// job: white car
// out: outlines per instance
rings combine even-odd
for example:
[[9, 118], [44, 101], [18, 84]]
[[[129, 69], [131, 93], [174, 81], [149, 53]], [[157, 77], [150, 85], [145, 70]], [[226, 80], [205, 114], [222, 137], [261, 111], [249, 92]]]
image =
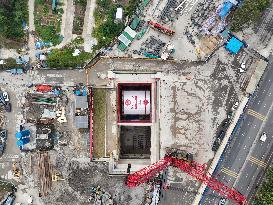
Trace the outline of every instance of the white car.
[[260, 137], [260, 140], [263, 142], [265, 142], [267, 138], [267, 136], [265, 132], [264, 131]]
[[8, 102], [9, 102], [9, 97], [7, 92], [3, 92], [2, 94], [5, 101]]
[[221, 198], [218, 205], [225, 205], [226, 201], [226, 199], [225, 198]]

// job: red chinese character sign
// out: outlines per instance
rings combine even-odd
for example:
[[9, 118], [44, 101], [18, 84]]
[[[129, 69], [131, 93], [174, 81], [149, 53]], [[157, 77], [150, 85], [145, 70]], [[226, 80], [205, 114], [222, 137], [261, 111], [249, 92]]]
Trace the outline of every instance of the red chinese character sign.
[[124, 110], [123, 108], [123, 113], [127, 115], [146, 115], [150, 114], [151, 101], [150, 98], [150, 91], [128, 91], [124, 90], [123, 93], [123, 104]]

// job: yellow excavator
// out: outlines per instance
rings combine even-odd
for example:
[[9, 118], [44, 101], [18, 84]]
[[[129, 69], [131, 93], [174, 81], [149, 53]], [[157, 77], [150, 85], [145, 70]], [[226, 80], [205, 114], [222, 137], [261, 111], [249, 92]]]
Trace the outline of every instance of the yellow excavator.
[[52, 174], [52, 181], [62, 181], [66, 179], [62, 178], [60, 174], [54, 173], [56, 174]]
[[17, 178], [20, 178], [21, 174], [21, 170], [20, 169], [17, 165], [17, 162], [13, 162], [12, 166], [13, 176]]

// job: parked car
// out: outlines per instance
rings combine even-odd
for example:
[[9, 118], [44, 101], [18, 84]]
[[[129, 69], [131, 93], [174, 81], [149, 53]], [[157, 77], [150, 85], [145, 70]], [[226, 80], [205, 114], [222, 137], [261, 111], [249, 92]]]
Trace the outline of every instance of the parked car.
[[15, 200], [16, 197], [14, 196], [16, 195], [10, 194], [3, 204], [4, 205], [12, 205]]
[[4, 98], [5, 101], [8, 102], [9, 102], [9, 97], [7, 92], [3, 92], [2, 94]]
[[225, 131], [223, 130], [221, 130], [219, 134], [217, 136], [214, 142], [212, 147], [212, 151], [217, 151], [221, 143], [224, 138], [225, 135]]
[[226, 199], [225, 198], [221, 198], [218, 204], [219, 205], [225, 205], [226, 201]]
[[267, 138], [267, 136], [265, 132], [263, 132], [260, 137], [260, 140], [263, 142], [265, 142]]
[[226, 120], [223, 120], [222, 124], [222, 128], [227, 128], [229, 126], [230, 122], [230, 120], [228, 119], [224, 119]]

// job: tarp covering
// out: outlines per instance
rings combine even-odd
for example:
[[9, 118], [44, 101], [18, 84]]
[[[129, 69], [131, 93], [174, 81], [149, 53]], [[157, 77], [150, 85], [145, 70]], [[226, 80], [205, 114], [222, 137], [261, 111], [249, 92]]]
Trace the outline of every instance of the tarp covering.
[[52, 90], [52, 86], [48, 85], [36, 85], [35, 88], [36, 86], [36, 91], [39, 92], [50, 92]]
[[133, 30], [128, 26], [127, 26], [124, 31], [128, 33], [132, 38], [135, 38], [136, 34], [137, 33]]
[[139, 18], [136, 16], [133, 20], [131, 24], [130, 23], [130, 28], [134, 30], [136, 29], [140, 22], [140, 18]]
[[127, 46], [132, 42], [126, 38], [122, 33], [118, 38], [125, 46]]
[[220, 19], [224, 19], [228, 14], [233, 6], [233, 4], [229, 1], [225, 1], [227, 2], [224, 2], [223, 6], [220, 11], [219, 14], [219, 16], [222, 18]]
[[232, 37], [229, 41], [226, 46], [226, 49], [233, 54], [237, 54], [243, 46], [243, 42], [242, 42], [236, 38], [234, 37]]

